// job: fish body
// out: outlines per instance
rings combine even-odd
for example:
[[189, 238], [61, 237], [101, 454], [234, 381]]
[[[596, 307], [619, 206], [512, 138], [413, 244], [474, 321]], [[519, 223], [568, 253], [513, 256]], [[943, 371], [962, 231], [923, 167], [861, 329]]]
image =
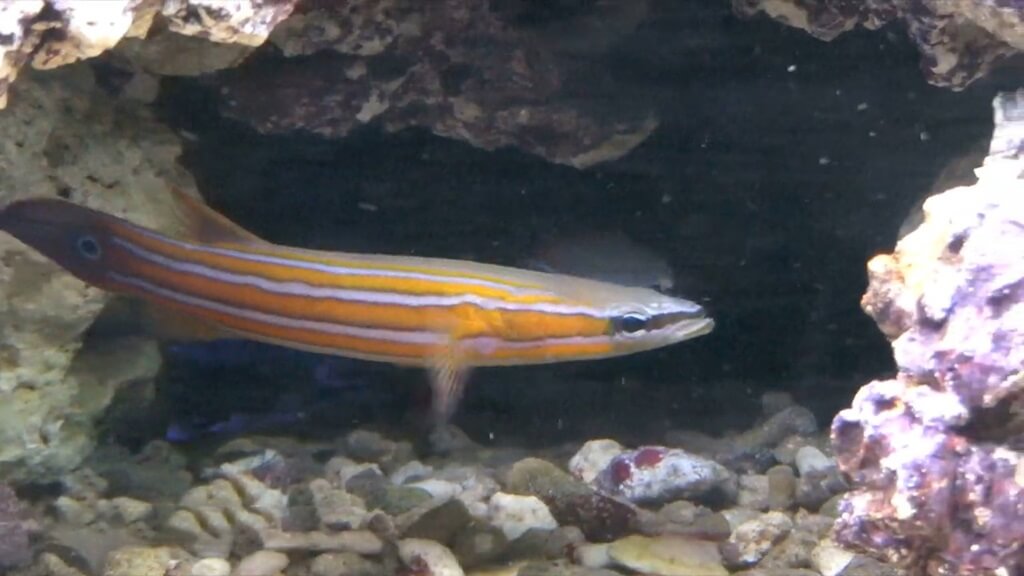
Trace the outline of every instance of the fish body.
[[191, 233], [182, 238], [168, 236], [102, 212], [61, 200], [33, 199], [17, 201], [0, 210], [0, 228], [55, 261], [83, 281], [111, 292], [137, 297], [234, 337], [243, 337], [315, 352], [429, 368], [434, 374], [435, 409], [442, 420], [449, 416], [461, 392], [467, 370], [476, 366], [535, 364], [616, 356], [664, 346], [710, 332], [714, 324], [699, 305], [651, 290], [550, 273], [448, 259], [316, 251], [276, 245], [255, 237], [192, 197], [180, 193]]

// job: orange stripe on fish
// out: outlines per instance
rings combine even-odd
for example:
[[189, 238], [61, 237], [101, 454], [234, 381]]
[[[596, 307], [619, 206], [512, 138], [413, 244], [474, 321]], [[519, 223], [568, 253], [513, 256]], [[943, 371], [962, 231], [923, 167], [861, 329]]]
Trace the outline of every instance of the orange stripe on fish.
[[260, 240], [193, 198], [179, 193], [192, 234], [178, 239], [133, 224], [125, 220], [64, 201], [43, 199], [17, 201], [0, 210], [0, 228], [46, 255], [80, 279], [113, 292], [135, 296], [213, 325], [231, 334], [307, 350], [394, 363], [432, 368], [437, 417], [447, 419], [459, 398], [466, 373], [473, 366], [532, 364], [610, 357], [668, 345], [709, 332], [714, 324], [699, 305], [645, 288], [627, 287], [586, 279], [458, 260], [314, 251], [275, 245]]

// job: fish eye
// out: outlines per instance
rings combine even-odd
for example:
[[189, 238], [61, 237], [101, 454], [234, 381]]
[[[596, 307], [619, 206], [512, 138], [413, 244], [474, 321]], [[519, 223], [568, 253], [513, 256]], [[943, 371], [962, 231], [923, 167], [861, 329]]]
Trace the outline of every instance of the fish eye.
[[650, 317], [637, 313], [627, 313], [613, 319], [613, 324], [615, 331], [619, 333], [634, 334], [642, 331], [646, 329], [650, 320]]
[[79, 254], [83, 257], [90, 260], [96, 260], [100, 258], [102, 254], [102, 249], [98, 241], [94, 236], [88, 235], [84, 235], [77, 238], [76, 243], [76, 248]]

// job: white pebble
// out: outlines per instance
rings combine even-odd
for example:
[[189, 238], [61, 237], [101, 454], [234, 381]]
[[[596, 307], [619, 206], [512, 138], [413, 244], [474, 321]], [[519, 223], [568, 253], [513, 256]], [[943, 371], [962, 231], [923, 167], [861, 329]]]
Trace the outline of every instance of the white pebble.
[[227, 560], [220, 558], [205, 558], [195, 563], [192, 567], [190, 572], [190, 576], [230, 576], [231, 570], [231, 565]]
[[605, 543], [598, 544], [586, 543], [574, 547], [574, 561], [580, 565], [589, 568], [603, 568], [611, 565], [611, 558], [609, 554], [609, 545]]
[[578, 478], [589, 483], [603, 470], [607, 467], [611, 460], [625, 451], [624, 447], [616, 441], [608, 439], [599, 439], [586, 442], [574, 456], [569, 460], [569, 471]]
[[812, 446], [803, 446], [797, 452], [795, 458], [795, 464], [800, 476], [804, 476], [818, 474], [820, 475], [827, 474], [836, 468], [836, 463], [818, 449]]
[[464, 576], [464, 572], [452, 552], [446, 546], [431, 540], [410, 538], [398, 541], [398, 551], [400, 559], [409, 568], [416, 563], [421, 562], [426, 565], [428, 572], [432, 576]]
[[421, 489], [429, 493], [435, 503], [443, 503], [454, 498], [460, 494], [461, 490], [460, 486], [452, 482], [433, 478], [412, 483], [407, 486]]
[[288, 556], [280, 552], [269, 550], [261, 550], [241, 559], [234, 576], [273, 576], [282, 572], [287, 568], [289, 561]]
[[514, 540], [531, 528], [552, 529], [559, 527], [546, 504], [534, 496], [523, 496], [497, 492], [490, 498], [488, 510], [493, 524], [501, 528], [508, 540]]

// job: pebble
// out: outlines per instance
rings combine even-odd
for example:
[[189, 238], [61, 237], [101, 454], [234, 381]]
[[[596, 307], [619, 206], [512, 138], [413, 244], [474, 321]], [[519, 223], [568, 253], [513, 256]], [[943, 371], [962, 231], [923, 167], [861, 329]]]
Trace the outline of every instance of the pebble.
[[227, 560], [220, 558], [205, 558], [198, 561], [191, 567], [190, 576], [230, 576], [231, 572], [231, 565]]
[[309, 569], [310, 576], [384, 576], [385, 572], [384, 567], [379, 564], [354, 553], [327, 553], [318, 556], [311, 561]]
[[395, 451], [396, 443], [376, 432], [361, 429], [357, 429], [349, 433], [345, 440], [345, 448], [348, 455], [359, 461], [379, 463]]
[[729, 563], [739, 566], [749, 566], [758, 562], [770, 551], [772, 547], [786, 537], [793, 527], [793, 522], [785, 513], [772, 511], [740, 524], [729, 538], [729, 549], [730, 553], [726, 555]]
[[432, 540], [408, 538], [398, 541], [398, 554], [404, 565], [414, 572], [420, 570], [432, 576], [464, 576], [464, 572], [452, 552], [446, 547]]
[[452, 546], [452, 550], [460, 565], [466, 568], [470, 568], [482, 565], [502, 554], [507, 547], [509, 542], [500, 528], [481, 522], [473, 522], [465, 527], [455, 536]]
[[770, 509], [770, 482], [768, 476], [759, 474], [744, 474], [739, 477], [739, 490], [736, 502], [739, 506], [755, 510], [764, 511]]
[[253, 553], [247, 556], [240, 561], [235, 572], [235, 576], [274, 576], [284, 571], [289, 566], [289, 561], [288, 556], [280, 552], [269, 550], [262, 550]]
[[691, 499], [709, 498], [730, 500], [734, 499], [737, 491], [735, 474], [716, 462], [679, 449], [673, 449], [655, 446], [647, 446], [615, 456], [595, 479], [593, 484], [601, 491], [622, 497], [634, 503], [655, 504], [682, 498]]
[[168, 567], [176, 560], [187, 557], [182, 551], [174, 548], [162, 547], [149, 548], [145, 547], [126, 547], [115, 550], [108, 555], [103, 573], [106, 576], [165, 576]]
[[274, 529], [265, 529], [260, 534], [264, 548], [271, 550], [292, 551], [329, 552], [327, 551], [350, 552], [367, 555], [373, 555], [380, 554], [383, 548], [383, 543], [377, 535], [367, 530], [353, 530], [333, 533], [317, 532], [305, 532], [301, 533], [285, 532]]
[[399, 467], [390, 474], [389, 478], [392, 483], [398, 485], [402, 485], [430, 478], [435, 470], [432, 467], [428, 466], [417, 460], [412, 460]]
[[608, 554], [615, 564], [636, 572], [666, 576], [728, 576], [728, 572], [722, 564], [717, 545], [709, 542], [670, 535], [652, 537], [632, 535], [611, 543], [608, 548]]
[[344, 530], [360, 528], [368, 513], [365, 504], [362, 499], [341, 489], [335, 488], [326, 479], [315, 479], [309, 483], [308, 487], [312, 496], [313, 504], [320, 522], [325, 527], [331, 530]]
[[832, 540], [825, 540], [815, 547], [811, 554], [811, 566], [824, 576], [837, 576], [844, 571], [853, 560], [856, 555], [853, 553], [842, 548]]
[[574, 548], [573, 553], [573, 558], [576, 563], [585, 567], [596, 568], [602, 568], [610, 565], [612, 561], [609, 551], [609, 544], [596, 544], [586, 543]]
[[450, 543], [461, 529], [470, 523], [473, 519], [464, 503], [458, 500], [451, 500], [445, 503], [427, 510], [414, 519], [403, 532], [404, 537], [410, 538], [429, 539], [445, 544]]
[[770, 468], [765, 475], [768, 480], [768, 485], [767, 504], [769, 509], [783, 511], [790, 509], [794, 503], [797, 480], [792, 468], [786, 465], [780, 465]]
[[624, 447], [613, 439], [599, 439], [586, 442], [574, 456], [569, 460], [569, 471], [577, 478], [588, 483], [592, 482], [602, 470], [606, 468], [615, 457], [626, 451]]
[[489, 501], [488, 506], [489, 517], [494, 524], [499, 526], [509, 540], [514, 540], [531, 528], [553, 529], [559, 526], [548, 508], [539, 498], [532, 496], [523, 496], [498, 492], [493, 495]]
[[816, 447], [808, 445], [802, 447], [796, 452], [795, 459], [795, 464], [800, 476], [819, 474], [824, 475], [829, 473], [837, 468], [835, 461], [827, 456]]

